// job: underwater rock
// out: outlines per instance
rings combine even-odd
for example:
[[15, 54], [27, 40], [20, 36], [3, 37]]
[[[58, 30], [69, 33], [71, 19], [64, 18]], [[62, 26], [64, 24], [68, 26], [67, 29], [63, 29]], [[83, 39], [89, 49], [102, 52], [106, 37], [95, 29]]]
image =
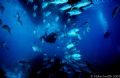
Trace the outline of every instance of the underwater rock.
[[11, 30], [9, 26], [7, 25], [3, 25], [2, 28], [9, 33], [11, 33]]

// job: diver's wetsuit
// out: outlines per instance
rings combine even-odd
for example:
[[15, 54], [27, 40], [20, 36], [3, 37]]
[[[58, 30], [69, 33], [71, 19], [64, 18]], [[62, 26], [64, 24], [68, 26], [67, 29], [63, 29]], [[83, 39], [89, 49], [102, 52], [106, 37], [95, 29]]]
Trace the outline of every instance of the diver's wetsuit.
[[40, 38], [40, 40], [43, 39], [45, 39], [43, 40], [49, 43], [55, 43], [58, 35], [56, 34], [58, 33], [53, 32], [48, 35], [45, 31], [45, 35]]

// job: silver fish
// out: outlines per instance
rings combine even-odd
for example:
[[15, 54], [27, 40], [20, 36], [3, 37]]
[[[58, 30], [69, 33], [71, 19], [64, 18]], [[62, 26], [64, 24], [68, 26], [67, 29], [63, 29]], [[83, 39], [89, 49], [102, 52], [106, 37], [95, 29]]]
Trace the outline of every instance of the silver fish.
[[55, 0], [49, 3], [56, 4], [56, 5], [59, 4], [63, 4], [68, 2], [68, 0]]
[[67, 10], [71, 8], [72, 6], [69, 4], [66, 5], [60, 8], [61, 11]]
[[88, 5], [92, 3], [88, 1], [81, 1], [83, 2], [79, 2], [74, 5], [73, 8], [80, 8]]
[[44, 9], [50, 4], [47, 2], [43, 2], [42, 4], [42, 8]]
[[34, 5], [33, 8], [34, 12], [38, 7], [37, 5]]
[[67, 13], [71, 16], [73, 16], [78, 15], [82, 13], [79, 9], [75, 9], [77, 10], [71, 10], [68, 12]]

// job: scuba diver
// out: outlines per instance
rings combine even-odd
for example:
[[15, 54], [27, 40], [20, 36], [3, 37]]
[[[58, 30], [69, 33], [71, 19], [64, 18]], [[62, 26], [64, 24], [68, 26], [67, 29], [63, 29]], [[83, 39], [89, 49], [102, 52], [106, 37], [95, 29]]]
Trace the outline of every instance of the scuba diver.
[[46, 31], [45, 33], [46, 34], [41, 37], [40, 36], [40, 40], [44, 40], [46, 42], [51, 43], [55, 43], [58, 35], [57, 33], [53, 32], [49, 34], [48, 35]]

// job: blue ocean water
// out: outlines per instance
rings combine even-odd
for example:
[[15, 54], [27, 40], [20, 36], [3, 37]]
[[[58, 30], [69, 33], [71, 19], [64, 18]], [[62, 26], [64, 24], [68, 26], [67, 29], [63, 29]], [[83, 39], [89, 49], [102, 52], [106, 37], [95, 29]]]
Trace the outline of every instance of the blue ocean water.
[[[0, 66], [6, 71], [4, 72], [15, 72], [15, 69], [19, 69], [19, 61], [24, 60], [24, 62], [28, 61], [32, 62], [36, 62], [37, 61], [32, 61], [36, 58], [40, 58], [44, 56], [57, 57], [59, 57], [62, 61], [64, 60], [71, 65], [72, 65], [71, 61], [80, 61], [77, 63], [81, 63], [81, 61], [86, 61], [91, 64], [95, 71], [94, 73], [108, 73], [106, 72], [115, 73], [119, 73], [118, 69], [119, 67], [120, 51], [120, 30], [119, 32], [120, 26], [120, 1], [118, 0], [64, 0], [1, 0], [0, 3]], [[13, 76], [10, 77], [8, 73], [8, 78], [24, 78], [23, 76], [18, 77], [18, 76], [13, 77]], [[48, 77], [51, 78], [59, 78], [57, 77]], [[69, 7], [65, 6], [69, 4]], [[76, 78], [74, 77], [68, 77], [71, 78]], [[63, 10], [60, 9], [62, 8]], [[33, 77], [28, 77], [31, 78]], [[35, 77], [38, 78], [40, 77]], [[78, 78], [80, 77], [75, 77]]]

